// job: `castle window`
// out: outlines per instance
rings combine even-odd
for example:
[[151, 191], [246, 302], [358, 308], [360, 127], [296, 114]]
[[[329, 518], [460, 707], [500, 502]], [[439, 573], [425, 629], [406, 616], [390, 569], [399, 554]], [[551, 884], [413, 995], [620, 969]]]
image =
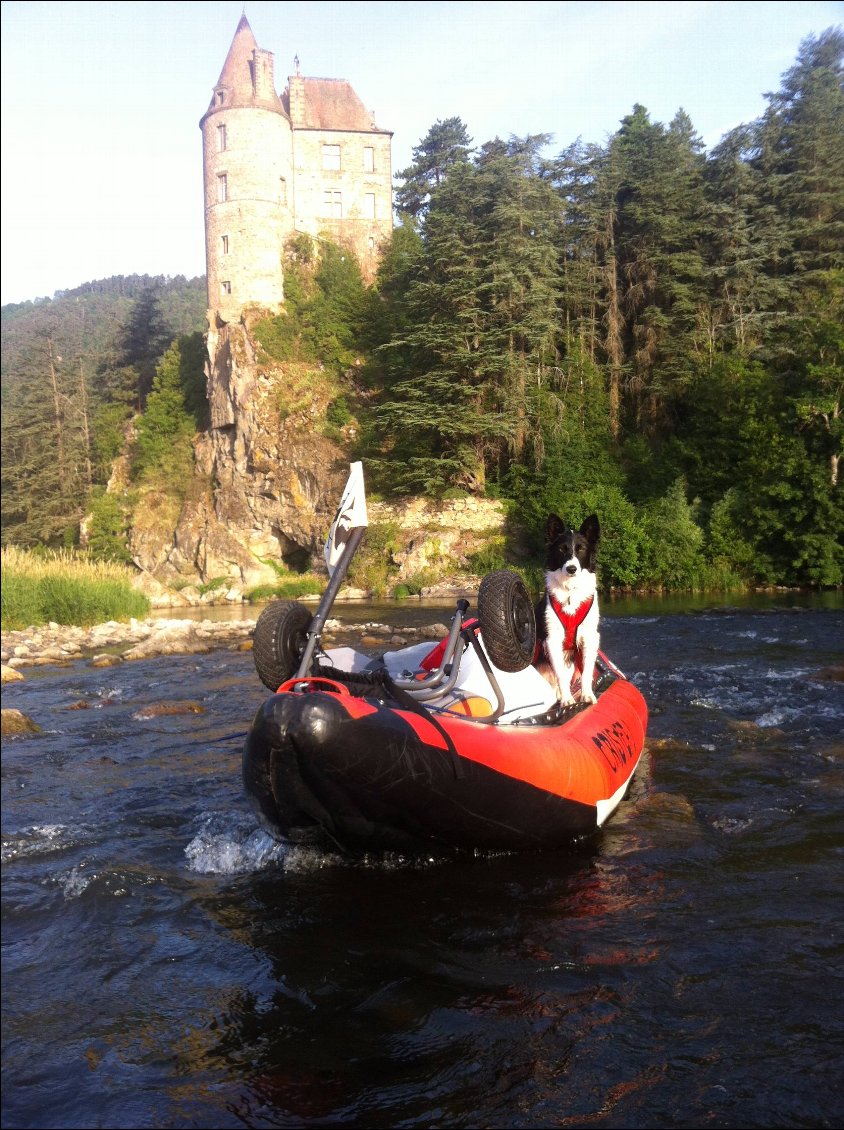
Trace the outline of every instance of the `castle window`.
[[232, 291], [232, 286], [230, 281], [221, 281], [221, 291], [222, 295], [226, 296], [231, 295]]
[[376, 198], [374, 193], [366, 193], [364, 196], [364, 217], [370, 219], [374, 219], [376, 214]]
[[222, 235], [221, 240], [222, 254], [227, 255], [229, 252], [229, 239], [228, 235]]
[[227, 128], [225, 124], [222, 124], [217, 127], [217, 148], [218, 152], [222, 152], [226, 150], [227, 146]]
[[340, 156], [340, 145], [334, 145], [324, 144], [322, 147], [322, 166], [324, 170], [333, 171], [339, 171], [341, 167]]
[[223, 173], [218, 175], [217, 179], [218, 185], [218, 202], [225, 202], [228, 198], [227, 174]]
[[281, 176], [279, 186], [279, 201], [282, 206], [286, 206], [288, 202], [287, 195], [287, 183], [285, 178]]
[[369, 173], [374, 172], [374, 148], [370, 147], [364, 147], [363, 152], [363, 171]]
[[217, 105], [222, 105], [225, 100], [225, 93], [223, 89], [219, 89], [215, 91]]
[[338, 190], [325, 190], [323, 215], [328, 218], [342, 218], [343, 213], [342, 208], [342, 193]]

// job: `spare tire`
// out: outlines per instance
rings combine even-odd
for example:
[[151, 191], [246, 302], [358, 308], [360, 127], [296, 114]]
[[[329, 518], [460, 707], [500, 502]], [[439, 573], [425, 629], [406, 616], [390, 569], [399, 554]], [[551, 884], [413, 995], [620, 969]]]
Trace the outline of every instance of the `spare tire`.
[[300, 602], [292, 601], [274, 601], [263, 610], [256, 623], [253, 640], [253, 657], [256, 670], [261, 681], [269, 690], [276, 691], [282, 683], [296, 674], [307, 640], [309, 628], [313, 617], [309, 608]]
[[533, 662], [537, 638], [537, 632], [534, 605], [522, 579], [517, 573], [506, 570], [498, 570], [486, 576], [480, 586], [477, 599], [479, 626], [485, 650], [494, 666], [505, 672], [517, 672], [523, 670]]

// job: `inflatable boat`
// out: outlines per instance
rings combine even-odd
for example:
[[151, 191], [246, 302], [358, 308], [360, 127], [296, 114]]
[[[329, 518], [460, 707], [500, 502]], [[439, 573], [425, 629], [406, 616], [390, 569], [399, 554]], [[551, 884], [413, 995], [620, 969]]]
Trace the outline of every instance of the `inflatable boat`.
[[483, 578], [473, 616], [466, 600], [458, 601], [447, 638], [373, 656], [350, 648], [320, 649], [325, 617], [365, 526], [352, 524], [342, 503], [328, 542], [343, 534], [343, 546], [325, 550], [339, 557], [317, 614], [295, 600], [268, 604], [255, 626], [253, 654], [258, 675], [272, 693], [259, 709], [247, 736], [243, 760], [243, 783], [263, 823], [277, 837], [357, 854], [389, 851], [430, 855], [467, 851], [516, 851], [562, 847], [598, 831], [624, 797], [643, 752], [648, 710], [641, 694], [603, 654], [596, 668], [595, 703], [561, 708], [551, 687], [533, 665], [536, 631], [533, 603], [519, 574], [502, 569]]

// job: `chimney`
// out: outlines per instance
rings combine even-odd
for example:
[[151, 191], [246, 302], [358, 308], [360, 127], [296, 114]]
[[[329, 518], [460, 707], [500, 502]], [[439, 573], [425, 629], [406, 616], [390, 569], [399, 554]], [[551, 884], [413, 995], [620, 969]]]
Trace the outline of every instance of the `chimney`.
[[289, 108], [291, 123], [294, 127], [304, 126], [305, 122], [305, 79], [298, 74], [289, 77]]
[[253, 86], [256, 99], [263, 101], [271, 101], [275, 98], [274, 81], [274, 57], [272, 52], [257, 47], [253, 54]]

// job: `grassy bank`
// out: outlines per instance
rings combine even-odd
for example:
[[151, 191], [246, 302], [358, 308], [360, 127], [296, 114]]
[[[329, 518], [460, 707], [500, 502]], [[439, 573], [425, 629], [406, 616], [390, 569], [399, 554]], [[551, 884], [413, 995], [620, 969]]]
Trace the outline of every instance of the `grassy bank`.
[[126, 620], [132, 617], [145, 617], [149, 611], [149, 601], [132, 587], [132, 572], [127, 567], [113, 563], [91, 561], [84, 557], [67, 553], [34, 554], [12, 547], [2, 549], [2, 630], [18, 630], [51, 622], [86, 627], [111, 620]]

